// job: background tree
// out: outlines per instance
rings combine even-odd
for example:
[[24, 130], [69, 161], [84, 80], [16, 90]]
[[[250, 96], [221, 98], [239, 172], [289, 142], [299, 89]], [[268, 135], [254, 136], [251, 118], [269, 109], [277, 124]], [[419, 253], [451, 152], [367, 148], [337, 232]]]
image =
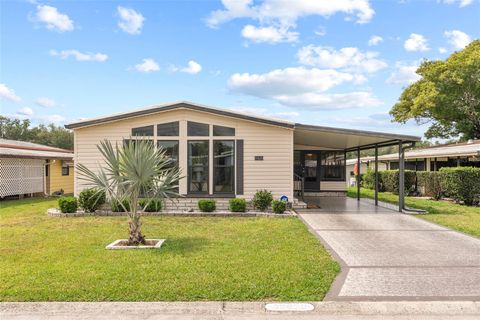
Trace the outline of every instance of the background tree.
[[0, 137], [6, 139], [31, 142], [64, 149], [73, 150], [73, 134], [71, 131], [59, 126], [53, 124], [45, 125], [41, 124], [35, 127], [31, 127], [31, 122], [27, 119], [25, 120], [13, 119], [2, 116], [0, 116]]
[[419, 123], [432, 123], [424, 136], [428, 138], [436, 137], [443, 138], [459, 137], [463, 140], [480, 138], [480, 40], [476, 40], [462, 50], [454, 53], [444, 61], [424, 61], [416, 71], [422, 78], [405, 89], [399, 99], [390, 112], [395, 121], [403, 123], [410, 119], [414, 119]]

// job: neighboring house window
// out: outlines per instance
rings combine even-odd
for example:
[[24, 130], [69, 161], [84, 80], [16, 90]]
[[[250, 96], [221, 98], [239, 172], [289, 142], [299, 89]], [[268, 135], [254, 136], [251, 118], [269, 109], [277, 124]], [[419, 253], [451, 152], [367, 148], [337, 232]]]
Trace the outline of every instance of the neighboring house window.
[[188, 192], [193, 193], [208, 193], [209, 169], [209, 141], [188, 141]]
[[235, 136], [235, 128], [233, 128], [221, 126], [214, 125], [213, 128], [213, 136]]
[[213, 165], [214, 173], [214, 193], [234, 193], [235, 158], [234, 155], [234, 145], [235, 145], [233, 140], [223, 141], [217, 141], [219, 140], [213, 142], [213, 153], [214, 161]]
[[165, 123], [157, 125], [157, 136], [179, 136], [179, 122], [177, 121], [175, 122]]
[[187, 126], [188, 136], [209, 136], [209, 125], [207, 124], [188, 121]]
[[135, 128], [132, 128], [132, 136], [154, 136], [154, 126], [152, 125], [148, 126]]
[[345, 155], [343, 151], [339, 152], [334, 151], [332, 152], [321, 152], [321, 180], [345, 180]]
[[171, 160], [171, 166], [177, 166], [178, 164], [179, 150], [179, 144], [178, 140], [160, 140], [158, 141], [157, 142], [157, 148], [161, 148], [165, 151], [165, 155]]
[[62, 176], [69, 176], [69, 166], [67, 165], [62, 165]]

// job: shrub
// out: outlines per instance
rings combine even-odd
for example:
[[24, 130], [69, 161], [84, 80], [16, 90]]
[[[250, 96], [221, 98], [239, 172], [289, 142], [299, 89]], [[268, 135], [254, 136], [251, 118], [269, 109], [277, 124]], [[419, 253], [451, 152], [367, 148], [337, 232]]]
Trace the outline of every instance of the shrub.
[[282, 214], [285, 212], [286, 208], [286, 203], [285, 201], [277, 200], [273, 200], [272, 203], [272, 208], [274, 213], [278, 214]]
[[144, 211], [147, 212], [160, 212], [162, 209], [162, 203], [161, 199], [140, 199], [139, 202], [139, 204]]
[[439, 172], [440, 180], [442, 186], [445, 193], [456, 201], [458, 202], [462, 201], [467, 205], [471, 205], [478, 201], [480, 197], [480, 168], [466, 167], [455, 167], [453, 168], [441, 168]]
[[77, 200], [75, 197], [69, 196], [67, 197], [63, 196], [58, 199], [58, 204], [60, 209], [62, 213], [74, 213], [77, 211], [78, 205]]
[[[387, 170], [379, 172], [381, 189], [380, 191], [384, 191], [391, 192], [395, 194], [399, 193], [398, 185], [399, 181], [399, 170]], [[416, 175], [414, 171], [406, 170], [404, 171], [405, 181], [405, 194], [408, 194], [415, 189]]]
[[270, 205], [272, 203], [273, 197], [272, 193], [270, 191], [264, 190], [260, 190], [255, 193], [255, 194], [252, 200], [253, 207], [261, 211], [265, 211]]
[[230, 211], [235, 212], [245, 212], [246, 210], [246, 200], [244, 199], [239, 198], [229, 199], [229, 207]]
[[198, 205], [199, 209], [203, 212], [211, 212], [215, 211], [216, 207], [216, 201], [213, 199], [202, 199], [198, 201]]
[[[111, 203], [111, 208], [112, 212], [125, 212], [125, 210], [130, 211], [130, 204], [128, 200], [129, 199], [123, 199], [121, 202], [121, 203], [117, 200], [113, 199]], [[121, 205], [122, 203], [123, 205], [123, 206]], [[124, 210], [124, 206], [125, 208]]]
[[375, 187], [375, 171], [369, 166], [368, 165], [366, 173], [361, 176], [361, 186], [368, 189], [374, 189]]
[[420, 186], [423, 190], [423, 194], [432, 198], [435, 200], [441, 199], [443, 191], [443, 186], [442, 188], [440, 177], [440, 173], [437, 171], [425, 172], [427, 171], [421, 171], [416, 173], [417, 175], [417, 183], [419, 188]]
[[87, 212], [95, 212], [101, 205], [105, 203], [105, 194], [104, 192], [94, 188], [88, 188], [90, 189], [85, 189], [81, 191], [79, 195], [78, 202], [79, 206]]

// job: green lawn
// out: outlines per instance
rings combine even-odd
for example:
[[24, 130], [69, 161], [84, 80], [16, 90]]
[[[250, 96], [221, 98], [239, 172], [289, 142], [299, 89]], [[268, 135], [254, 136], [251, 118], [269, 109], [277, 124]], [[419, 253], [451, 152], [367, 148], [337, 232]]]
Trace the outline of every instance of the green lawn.
[[333, 261], [318, 241], [297, 218], [232, 218], [188, 217], [144, 217], [144, 235], [153, 238], [167, 238], [161, 250], [108, 251], [103, 248], [114, 240], [127, 237], [126, 217], [93, 217], [63, 218], [46, 216], [46, 209], [56, 205], [56, 200], [29, 199], [27, 200], [0, 202], [0, 301], [147, 301], [248, 300], [322, 300], [339, 270], [338, 264]]
[[[426, 210], [428, 214], [417, 215], [417, 217], [469, 234], [480, 237], [480, 207], [475, 207], [467, 206], [445, 201], [438, 201], [413, 197], [406, 197], [405, 202], [406, 206]], [[378, 200], [391, 203], [398, 203], [398, 195], [386, 192], [381, 192]], [[361, 197], [370, 198], [374, 199], [374, 191], [369, 189], [362, 188], [360, 193]], [[357, 191], [355, 187], [348, 189], [348, 196], [352, 197], [356, 197]]]

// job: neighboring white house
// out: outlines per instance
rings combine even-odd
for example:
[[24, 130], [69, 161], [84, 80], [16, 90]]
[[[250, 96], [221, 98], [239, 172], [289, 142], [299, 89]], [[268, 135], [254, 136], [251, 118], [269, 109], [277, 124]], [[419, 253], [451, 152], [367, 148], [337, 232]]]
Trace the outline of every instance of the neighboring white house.
[[50, 194], [54, 192], [62, 190], [66, 193], [73, 193], [73, 171], [71, 174], [69, 169], [73, 164], [73, 151], [27, 142], [12, 140], [0, 139], [0, 197], [32, 195], [37, 194]]
[[[409, 150], [405, 152], [405, 169], [416, 171], [436, 171], [443, 167], [469, 166], [476, 167], [480, 167], [480, 140], [468, 140], [470, 141], [438, 145], [422, 148]], [[394, 170], [398, 169], [398, 153], [385, 154], [378, 157], [379, 163], [379, 170]], [[346, 171], [348, 179], [347, 184], [351, 185], [354, 179], [352, 180], [354, 168], [358, 159], [349, 159], [346, 163]], [[374, 157], [370, 156], [361, 158], [361, 173], [365, 173], [368, 166], [374, 164]]]
[[[276, 198], [284, 195], [292, 200], [294, 196], [294, 190], [300, 187], [293, 180], [302, 181], [306, 192], [345, 191], [345, 153], [351, 149], [375, 144], [388, 145], [421, 140], [419, 137], [394, 134], [342, 129], [300, 124], [282, 120], [266, 118], [210, 107], [188, 102], [176, 102], [103, 117], [96, 118], [70, 123], [65, 127], [74, 130], [74, 161], [95, 170], [101, 166], [102, 158], [96, 146], [104, 139], [121, 144], [126, 140], [141, 136], [166, 149], [170, 157], [178, 164], [185, 178], [180, 181], [179, 188], [180, 193], [189, 197], [242, 197], [251, 199], [257, 190], [267, 189], [273, 192]], [[75, 195], [86, 187], [75, 174]]]

